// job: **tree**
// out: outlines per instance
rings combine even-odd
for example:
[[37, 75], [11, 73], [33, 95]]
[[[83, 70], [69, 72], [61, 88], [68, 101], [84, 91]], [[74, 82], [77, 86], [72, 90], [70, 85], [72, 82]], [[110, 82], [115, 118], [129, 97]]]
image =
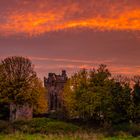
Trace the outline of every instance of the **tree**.
[[36, 80], [35, 78], [34, 84], [35, 82], [34, 87], [34, 94], [35, 94], [37, 99], [35, 105], [34, 103], [33, 110], [34, 114], [39, 114], [48, 112], [47, 111], [47, 106], [48, 108], [47, 103], [47, 92], [45, 88], [45, 86], [44, 88], [41, 80], [37, 78]]
[[136, 75], [138, 76], [134, 76], [133, 81], [134, 81], [133, 92], [133, 99], [132, 97], [133, 101], [133, 106], [134, 104], [133, 111], [134, 116], [133, 114], [134, 120], [139, 120], [140, 118], [140, 76]]
[[[132, 109], [133, 109], [131, 97], [131, 91], [130, 84], [128, 78], [127, 78], [123, 76], [117, 76], [117, 79], [111, 77], [111, 74], [107, 67], [107, 66], [102, 64], [96, 69], [94, 69], [90, 71], [89, 72], [84, 70], [80, 71], [70, 78], [65, 88], [64, 93], [64, 104], [68, 113], [73, 117], [74, 117], [89, 121], [90, 120], [95, 120], [104, 124], [117, 123], [121, 122], [128, 121], [132, 118], [133, 113]], [[139, 90], [136, 91], [139, 92]]]
[[2, 66], [1, 73], [3, 75], [3, 79], [2, 77], [3, 82], [1, 83], [1, 87], [3, 87], [1, 90], [1, 95], [6, 98], [7, 98], [9, 102], [20, 104], [24, 104], [26, 102], [30, 103], [31, 105], [34, 101], [33, 95], [32, 93], [34, 85], [34, 81], [36, 78], [36, 74], [34, 70], [33, 71], [33, 66], [30, 60], [26, 58], [22, 57], [18, 57], [14, 56], [16, 57], [9, 57], [3, 60], [2, 62]]
[[110, 82], [109, 78], [111, 75], [109, 71], [106, 67], [105, 65], [100, 65], [98, 69], [97, 70], [93, 69], [92, 71], [88, 72], [85, 70], [80, 71], [73, 76], [72, 77], [69, 81], [69, 82], [66, 86], [65, 90], [64, 91], [64, 103], [69, 113], [72, 113], [76, 116], [74, 117], [78, 117], [84, 120], [93, 120], [95, 119], [100, 121], [102, 119], [102, 115], [105, 119], [107, 115], [107, 113], [105, 113], [109, 106], [109, 103], [111, 103], [107, 100], [110, 100], [109, 91], [109, 84], [110, 86], [109, 80]]
[[86, 87], [88, 82], [88, 74], [86, 70], [84, 69], [80, 71], [79, 72], [74, 74], [67, 82], [64, 88], [63, 95], [64, 104], [65, 114], [67, 113], [67, 117], [73, 118], [74, 117], [78, 117], [80, 115], [79, 108], [78, 109], [80, 100], [79, 98], [79, 94], [78, 96], [79, 93], [76, 91], [80, 91], [79, 90]]
[[[31, 61], [27, 58], [15, 56], [13, 57], [9, 57], [3, 60], [1, 66], [0, 72], [1, 78], [0, 86], [1, 100], [9, 103], [10, 105], [11, 118], [14, 119], [18, 119], [18, 116], [15, 116], [20, 112], [22, 112], [22, 116], [29, 113], [31, 117], [32, 115], [32, 110], [34, 105], [37, 104], [39, 98], [40, 88], [42, 88], [38, 81], [38, 79], [34, 70], [33, 63], [32, 65]], [[29, 112], [24, 113], [23, 110], [28, 110], [29, 108]]]
[[116, 123], [125, 122], [127, 121], [128, 122], [131, 117], [130, 116], [130, 112], [131, 96], [131, 89], [129, 84], [124, 82], [123, 83], [116, 81], [115, 80], [111, 88], [112, 104], [112, 115], [110, 119], [111, 119], [112, 123]]
[[110, 111], [111, 103], [110, 88], [112, 84], [112, 80], [110, 79], [111, 75], [111, 74], [106, 65], [102, 64], [96, 69], [98, 70], [94, 69], [93, 71], [90, 71], [90, 79], [89, 90], [91, 94], [89, 98], [92, 98], [93, 102], [92, 103], [93, 108], [92, 111], [94, 112], [94, 116], [92, 116], [92, 118], [100, 121], [106, 122], [110, 116], [111, 112]]

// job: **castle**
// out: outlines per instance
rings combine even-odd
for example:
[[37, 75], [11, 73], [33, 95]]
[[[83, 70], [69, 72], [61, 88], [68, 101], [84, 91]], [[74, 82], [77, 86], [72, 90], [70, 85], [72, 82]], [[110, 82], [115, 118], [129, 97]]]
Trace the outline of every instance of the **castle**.
[[50, 112], [59, 111], [62, 107], [63, 106], [62, 93], [64, 86], [67, 81], [68, 78], [65, 70], [62, 70], [62, 71], [61, 75], [57, 75], [54, 73], [50, 73], [48, 74], [48, 78], [44, 77], [44, 85], [47, 89], [48, 93], [48, 112]]

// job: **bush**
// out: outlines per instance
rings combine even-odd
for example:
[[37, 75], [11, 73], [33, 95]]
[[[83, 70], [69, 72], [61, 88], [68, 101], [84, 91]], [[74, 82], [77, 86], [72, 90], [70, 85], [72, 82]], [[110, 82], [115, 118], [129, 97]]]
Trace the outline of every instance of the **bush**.
[[4, 121], [0, 120], [0, 133], [7, 133], [5, 134], [10, 133], [14, 132], [13, 131], [12, 127], [9, 122]]
[[86, 125], [80, 125], [80, 127], [71, 123], [61, 121], [47, 118], [34, 118], [34, 119], [26, 121], [22, 120], [23, 121], [16, 121], [11, 123], [9, 122], [4, 121], [0, 121], [0, 133], [4, 133], [7, 134], [19, 132], [19, 133], [36, 134], [36, 133], [43, 134], [72, 134], [77, 132], [83, 133], [87, 132], [86, 133], [102, 133], [107, 137], [114, 136], [116, 137], [119, 136], [123, 136], [123, 137], [128, 135], [136, 137], [136, 136], [140, 136], [140, 124], [130, 124], [126, 123], [117, 125], [111, 126], [107, 129], [103, 128], [99, 128], [83, 127]]
[[140, 124], [135, 124], [123, 123], [125, 124], [121, 124], [113, 126], [113, 130], [116, 131], [121, 131], [129, 133], [131, 135], [137, 137], [135, 136], [140, 136]]
[[137, 137], [135, 136], [140, 136], [140, 124], [135, 125], [137, 124], [132, 124], [130, 127], [129, 133], [131, 133], [131, 135]]
[[79, 127], [70, 123], [68, 123], [56, 120], [45, 118], [35, 118], [29, 121], [15, 121], [13, 124], [13, 126], [16, 131], [20, 131], [26, 133], [46, 133], [44, 134], [51, 133], [58, 133], [71, 132], [75, 132], [79, 130]]

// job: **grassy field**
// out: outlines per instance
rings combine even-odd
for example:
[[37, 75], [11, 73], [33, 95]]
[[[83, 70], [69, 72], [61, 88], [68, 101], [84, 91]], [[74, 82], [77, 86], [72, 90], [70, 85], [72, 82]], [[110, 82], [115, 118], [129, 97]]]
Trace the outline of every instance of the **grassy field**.
[[101, 134], [96, 134], [92, 133], [86, 134], [88, 133], [83, 133], [67, 134], [51, 134], [47, 135], [41, 134], [26, 134], [20, 133], [16, 133], [14, 134], [4, 135], [0, 135], [0, 140], [140, 140], [140, 137], [134, 137], [126, 135], [113, 137], [106, 137]]
[[82, 124], [76, 124], [68, 122], [53, 119], [45, 118], [33, 118], [32, 120], [28, 121], [18, 121], [12, 122], [4, 121], [0, 120], [0, 140], [140, 140], [140, 124], [121, 124], [113, 126], [106, 128], [98, 127], [90, 127]]

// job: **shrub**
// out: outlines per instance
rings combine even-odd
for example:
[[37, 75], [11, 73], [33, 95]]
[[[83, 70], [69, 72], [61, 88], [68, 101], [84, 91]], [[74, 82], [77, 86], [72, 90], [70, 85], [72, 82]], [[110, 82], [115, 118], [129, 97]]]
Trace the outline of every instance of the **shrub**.
[[11, 124], [5, 121], [0, 120], [0, 133], [12, 133], [13, 130], [11, 125], [9, 125]]
[[29, 121], [15, 121], [13, 124], [13, 126], [16, 131], [20, 131], [26, 133], [24, 132], [29, 133], [46, 133], [44, 134], [51, 133], [58, 133], [71, 132], [75, 132], [79, 130], [79, 127], [73, 124], [60, 121], [46, 118], [35, 118]]
[[113, 126], [113, 129], [116, 131], [121, 131], [126, 132], [133, 136], [140, 136], [140, 124], [135, 124], [123, 123], [125, 124], [121, 124]]

